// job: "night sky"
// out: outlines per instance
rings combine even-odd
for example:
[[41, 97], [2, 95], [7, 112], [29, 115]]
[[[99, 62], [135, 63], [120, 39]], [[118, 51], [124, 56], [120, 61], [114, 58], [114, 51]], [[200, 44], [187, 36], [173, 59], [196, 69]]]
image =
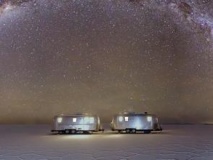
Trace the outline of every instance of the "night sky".
[[94, 113], [100, 115], [105, 122], [110, 122], [112, 115], [123, 111], [148, 112], [157, 114], [163, 123], [196, 123], [213, 122], [213, 1], [208, 0], [100, 0], [0, 0], [0, 123], [49, 123], [54, 115], [82, 112]]

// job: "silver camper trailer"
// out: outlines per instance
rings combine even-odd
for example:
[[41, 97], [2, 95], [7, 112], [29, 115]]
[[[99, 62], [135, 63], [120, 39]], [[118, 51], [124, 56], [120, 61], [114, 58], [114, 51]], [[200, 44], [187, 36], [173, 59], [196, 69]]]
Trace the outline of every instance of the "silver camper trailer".
[[53, 122], [53, 128], [51, 131], [53, 132], [70, 134], [81, 133], [90, 133], [94, 132], [103, 131], [102, 126], [101, 128], [100, 120], [99, 116], [90, 114], [74, 114], [72, 115], [59, 115], [54, 117]]
[[135, 133], [138, 131], [142, 131], [145, 133], [149, 133], [152, 131], [162, 131], [162, 129], [158, 121], [158, 119], [155, 115], [149, 114], [146, 112], [144, 113], [123, 113], [114, 115], [112, 119], [111, 126], [112, 131], [118, 131], [119, 133], [123, 132], [130, 133]]

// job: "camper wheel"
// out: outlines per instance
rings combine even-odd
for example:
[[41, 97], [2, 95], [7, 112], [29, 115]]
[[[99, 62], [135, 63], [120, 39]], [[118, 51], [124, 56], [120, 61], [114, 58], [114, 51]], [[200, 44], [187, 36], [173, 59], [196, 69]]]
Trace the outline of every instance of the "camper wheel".
[[145, 129], [144, 134], [150, 134], [152, 132], [150, 130], [146, 130]]
[[72, 131], [71, 129], [71, 134], [75, 134], [76, 132], [77, 131], [73, 129]]
[[132, 133], [136, 133], [136, 129], [132, 129], [131, 133], [132, 131]]
[[69, 134], [71, 132], [67, 129], [66, 128], [64, 132], [66, 133], [64, 134]]
[[130, 129], [126, 129], [126, 133], [130, 133]]
[[83, 131], [83, 134], [91, 134], [91, 132], [89, 131]]

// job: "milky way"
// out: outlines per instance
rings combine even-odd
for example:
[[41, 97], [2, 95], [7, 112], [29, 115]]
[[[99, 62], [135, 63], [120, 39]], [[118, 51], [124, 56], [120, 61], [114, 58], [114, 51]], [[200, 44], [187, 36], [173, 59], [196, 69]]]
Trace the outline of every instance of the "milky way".
[[125, 111], [148, 112], [157, 114], [163, 122], [195, 123], [212, 122], [213, 112], [213, 47], [213, 2], [206, 0], [186, 1], [174, 0], [73, 0], [0, 0], [0, 123], [37, 123], [50, 122], [53, 115], [63, 113], [89, 112], [99, 114], [104, 120], [109, 122], [112, 115], [117, 112]]

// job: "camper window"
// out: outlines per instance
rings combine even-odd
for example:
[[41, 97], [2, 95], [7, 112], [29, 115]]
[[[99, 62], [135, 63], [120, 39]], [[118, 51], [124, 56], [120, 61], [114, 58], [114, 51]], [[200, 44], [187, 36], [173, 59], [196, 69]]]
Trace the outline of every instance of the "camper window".
[[122, 122], [123, 121], [123, 117], [121, 116], [118, 117], [119, 122]]
[[73, 122], [76, 122], [77, 120], [77, 118], [73, 118]]
[[147, 116], [147, 121], [150, 122], [152, 121], [152, 117], [151, 116]]

